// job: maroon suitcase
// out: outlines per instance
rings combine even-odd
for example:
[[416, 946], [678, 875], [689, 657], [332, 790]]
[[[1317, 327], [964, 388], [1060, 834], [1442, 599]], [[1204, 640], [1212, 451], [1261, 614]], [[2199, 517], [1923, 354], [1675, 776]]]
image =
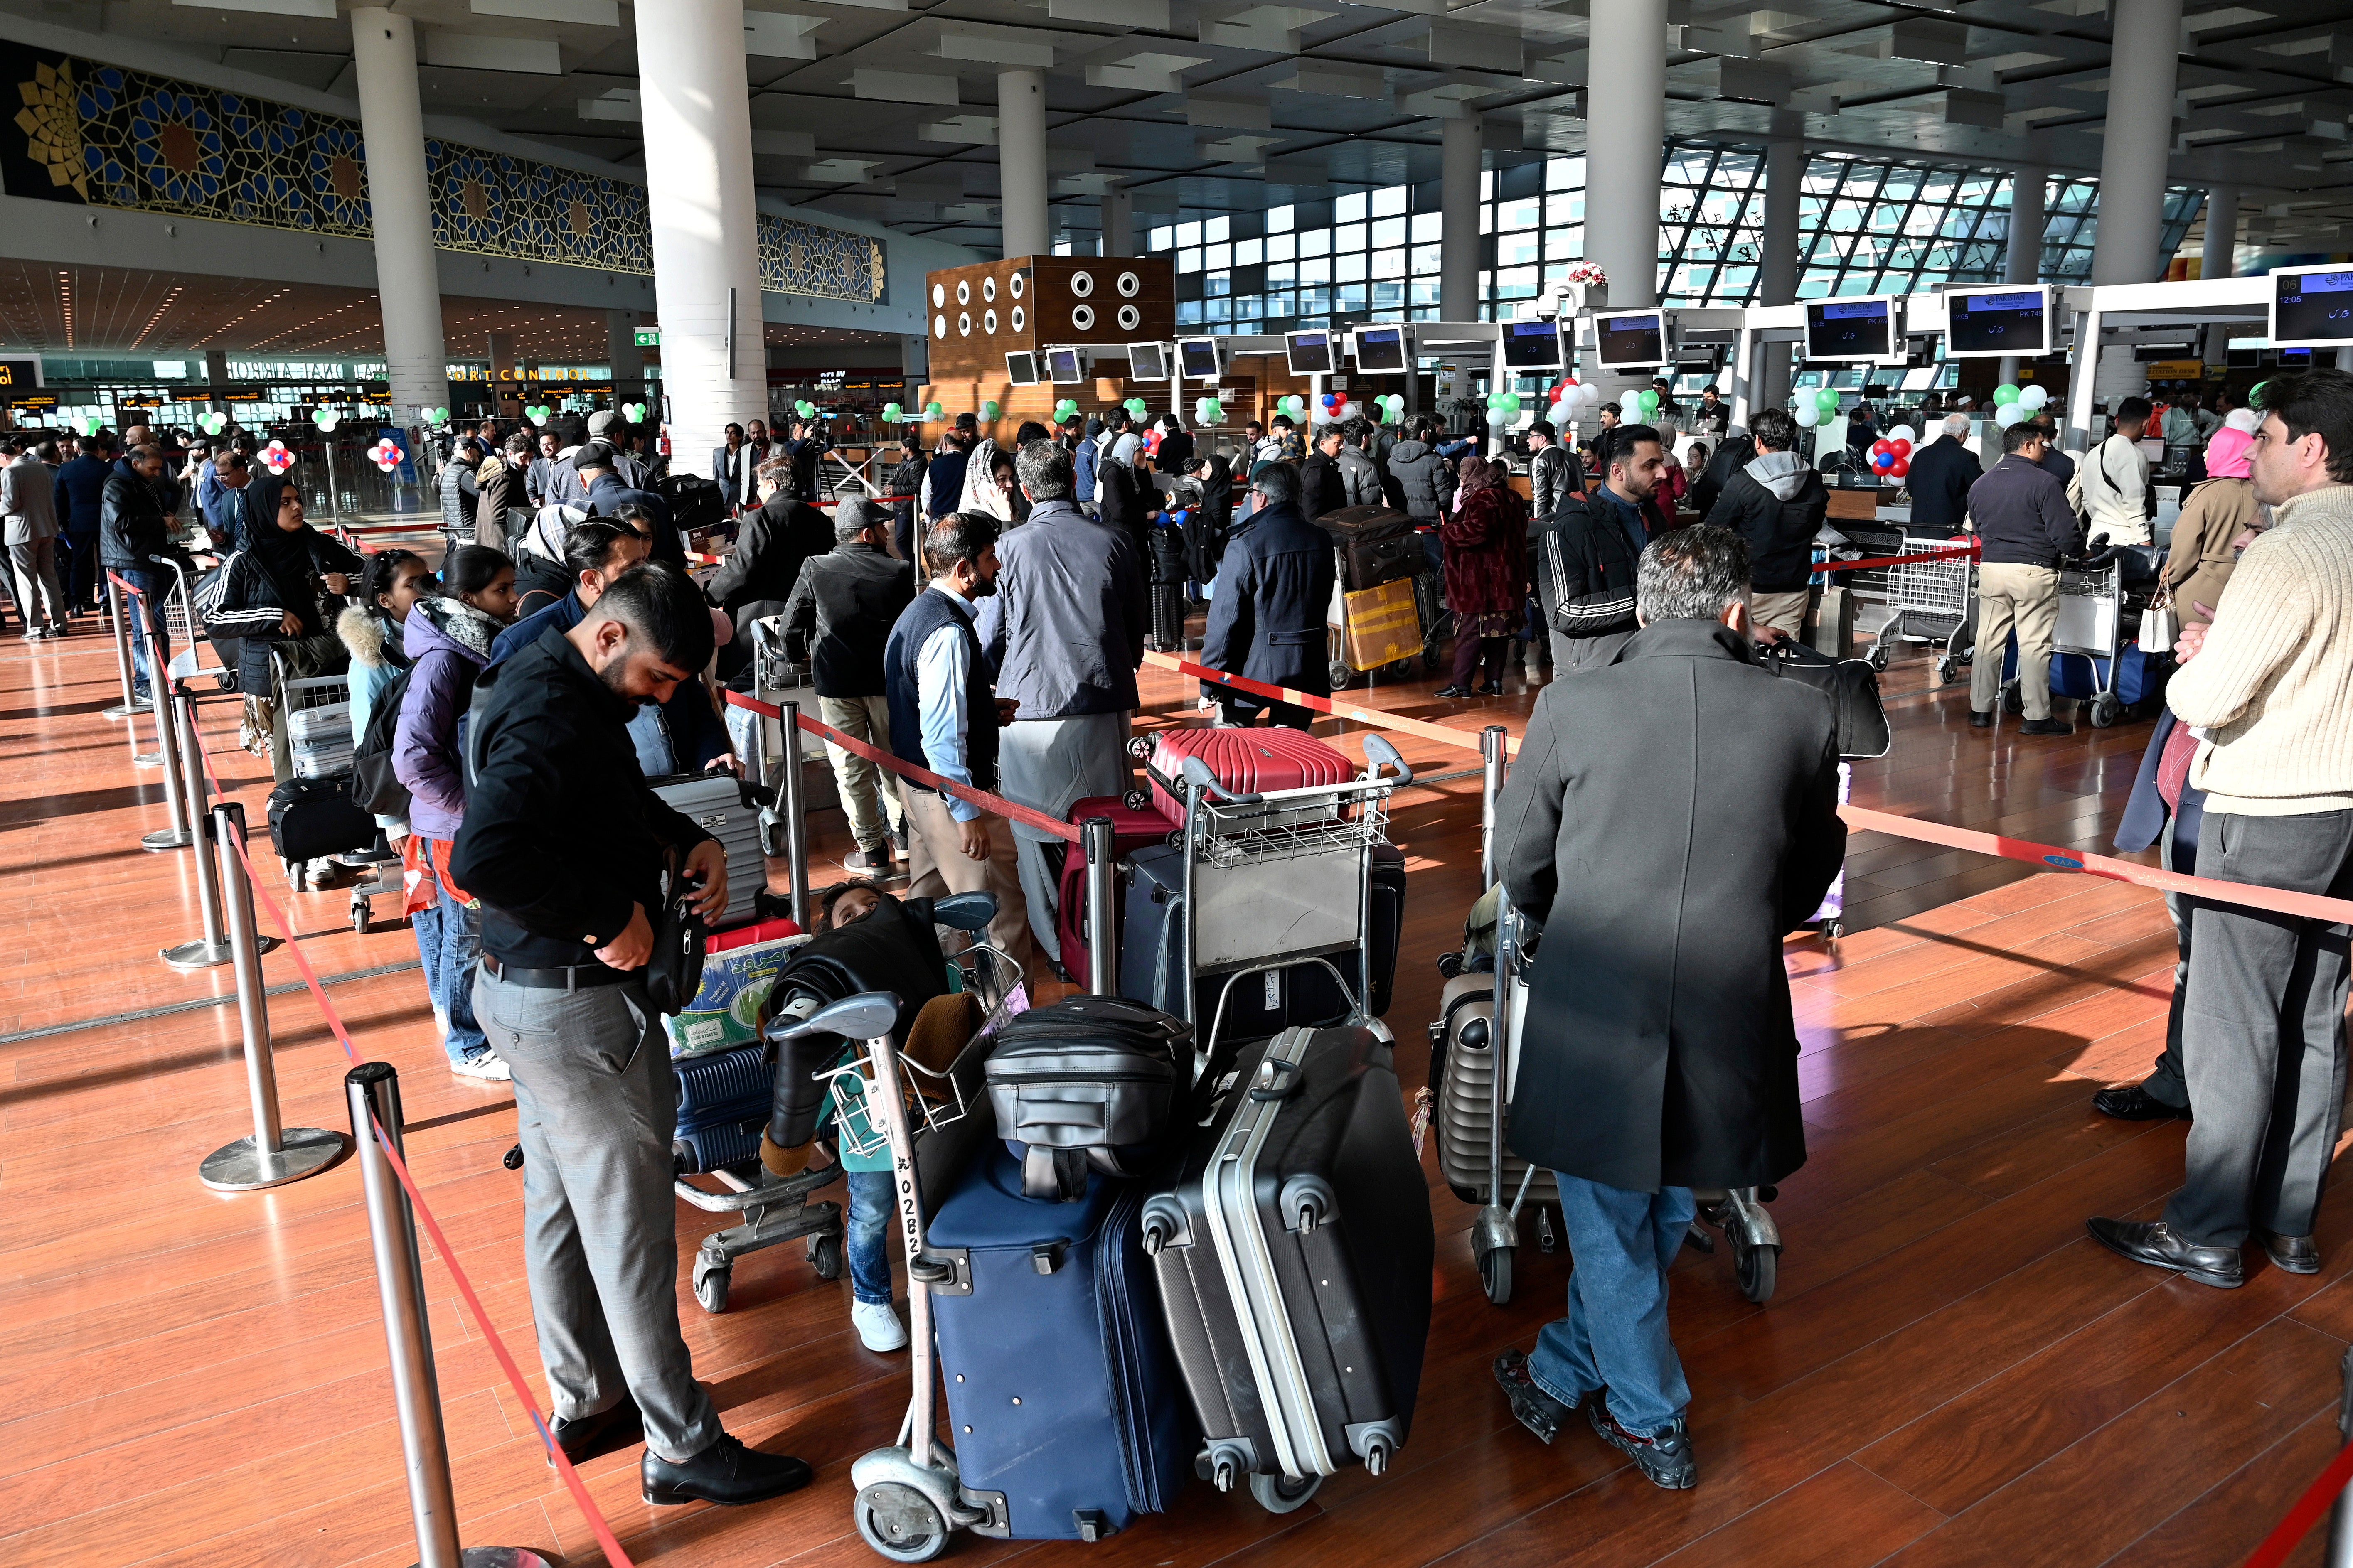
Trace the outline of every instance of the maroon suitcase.
[[[1178, 776], [1185, 756], [1200, 756], [1220, 785], [1238, 793], [1258, 793], [1343, 783], [1356, 777], [1356, 768], [1343, 753], [1306, 731], [1279, 726], [1240, 728], [1187, 728], [1158, 731], [1150, 765], [1160, 774], [1172, 780]], [[1152, 805], [1174, 823], [1184, 821], [1184, 806], [1155, 782], [1152, 787]]]
[[[1085, 858], [1080, 845], [1067, 845], [1059, 886], [1057, 917], [1060, 953], [1065, 973], [1077, 984], [1088, 984], [1089, 961], [1085, 912]], [[1108, 816], [1113, 822], [1113, 854], [1115, 861], [1123, 861], [1138, 848], [1163, 843], [1180, 826], [1147, 805], [1140, 809], [1128, 806], [1121, 796], [1084, 798], [1072, 805], [1066, 819], [1078, 825], [1093, 816]], [[1124, 896], [1113, 897], [1114, 919], [1124, 908]], [[1114, 930], [1112, 951], [1118, 952], [1118, 932]]]

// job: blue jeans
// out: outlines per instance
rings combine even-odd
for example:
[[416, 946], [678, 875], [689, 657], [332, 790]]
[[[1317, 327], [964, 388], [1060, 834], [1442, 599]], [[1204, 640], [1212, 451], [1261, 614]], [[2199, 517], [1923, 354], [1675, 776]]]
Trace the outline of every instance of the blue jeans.
[[448, 1006], [440, 962], [440, 955], [444, 934], [444, 918], [437, 897], [435, 902], [412, 913], [409, 917], [431, 1005], [440, 1028], [446, 1034], [448, 1025]]
[[448, 1011], [447, 1053], [453, 1064], [489, 1047], [488, 1038], [477, 1020], [473, 1000], [474, 978], [480, 948], [480, 905], [470, 907], [456, 900], [434, 868], [432, 842], [427, 839], [421, 857], [434, 878], [439, 923], [438, 960], [427, 959], [428, 969], [438, 971], [440, 978], [440, 1000]]
[[1528, 1366], [1535, 1382], [1570, 1406], [1605, 1386], [1609, 1411], [1622, 1428], [1639, 1436], [1655, 1436], [1666, 1430], [1690, 1404], [1690, 1391], [1667, 1328], [1667, 1272], [1696, 1213], [1692, 1189], [1668, 1186], [1655, 1194], [1617, 1188], [1556, 1173], [1564, 1225], [1574, 1262], [1568, 1290], [1568, 1316], [1544, 1327]]
[[[136, 602], [124, 594], [122, 607], [132, 645], [135, 665], [134, 691], [142, 697], [152, 693], [150, 664], [154, 642], [160, 638], [164, 659], [168, 661], [170, 649], [166, 617], [168, 600], [175, 582], [168, 573], [127, 567], [117, 574], [140, 590], [142, 598]], [[142, 601], [146, 611], [143, 619], [135, 612]]]
[[891, 1222], [895, 1202], [892, 1173], [886, 1170], [845, 1172], [849, 1198], [845, 1226], [845, 1248], [855, 1301], [887, 1305], [893, 1298], [887, 1247], [893, 1230]]

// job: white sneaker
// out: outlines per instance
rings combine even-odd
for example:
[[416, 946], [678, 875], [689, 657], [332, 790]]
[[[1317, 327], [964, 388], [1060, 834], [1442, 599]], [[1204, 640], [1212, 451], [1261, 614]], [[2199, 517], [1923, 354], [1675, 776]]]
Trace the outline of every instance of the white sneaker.
[[471, 1053], [464, 1058], [451, 1062], [451, 1070], [455, 1075], [496, 1081], [512, 1081], [512, 1069], [493, 1049], [484, 1048]]
[[851, 1319], [864, 1346], [870, 1351], [883, 1352], [904, 1349], [909, 1342], [908, 1332], [892, 1306], [887, 1303], [853, 1302]]

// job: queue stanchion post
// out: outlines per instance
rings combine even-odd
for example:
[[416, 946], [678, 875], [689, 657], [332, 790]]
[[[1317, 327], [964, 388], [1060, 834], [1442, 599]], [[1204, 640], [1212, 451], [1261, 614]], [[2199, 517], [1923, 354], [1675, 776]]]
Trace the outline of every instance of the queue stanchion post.
[[792, 918], [803, 931], [811, 930], [805, 792], [800, 755], [799, 703], [786, 699], [778, 702], [784, 753], [779, 793], [785, 825]]
[[280, 1185], [318, 1173], [341, 1154], [341, 1135], [324, 1129], [282, 1127], [251, 885], [243, 851], [245, 822], [242, 805], [226, 801], [214, 807], [210, 823], [219, 859], [243, 1040], [253, 1135], [228, 1143], [205, 1158], [197, 1174], [206, 1185], [218, 1191], [247, 1191]]
[[[180, 775], [187, 782], [187, 811], [206, 841], [196, 847], [195, 872], [203, 932], [198, 938], [161, 950], [158, 956], [172, 968], [189, 971], [229, 963], [234, 955], [224, 921], [219, 862], [212, 840], [208, 798], [196, 700], [192, 689], [182, 684], [174, 692], [174, 731], [181, 761]], [[279, 938], [257, 934], [258, 950], [266, 952], [279, 945]]]
[[[121, 590], [112, 573], [100, 567], [110, 631], [114, 644], [120, 683], [121, 701], [101, 710], [101, 716], [111, 720], [123, 720], [136, 711], [133, 668], [125, 620]], [[138, 752], [134, 736], [132, 746], [133, 755]]]
[[151, 690], [157, 696], [154, 716], [171, 826], [142, 836], [142, 847], [153, 853], [196, 846], [202, 853], [193, 792], [185, 783], [183, 749], [175, 743], [176, 698], [172, 683], [164, 680], [159, 668], [151, 678]]
[[1090, 816], [1082, 824], [1082, 845], [1085, 858], [1085, 889], [1090, 989], [1096, 994], [1112, 995], [1118, 993], [1116, 924], [1114, 901], [1114, 847], [1113, 820], [1107, 816]]
[[1508, 731], [1504, 725], [1486, 726], [1480, 736], [1482, 759], [1481, 859], [1482, 894], [1499, 881], [1500, 868], [1496, 863], [1496, 835], [1498, 805], [1506, 769]]
[[348, 1070], [344, 1079], [356, 1158], [361, 1169], [418, 1558], [417, 1568], [548, 1568], [543, 1558], [526, 1548], [461, 1548], [414, 1213], [404, 1187], [385, 1153], [385, 1142], [406, 1159], [396, 1072], [389, 1063], [367, 1062]]
[[[2327, 1568], [2353, 1568], [2353, 1486], [2337, 1496], [2328, 1515], [2328, 1537], [2324, 1559]], [[2340, 1396], [2337, 1424], [2341, 1441], [2353, 1444], [2353, 1347], [2348, 1347], [2340, 1360]]]

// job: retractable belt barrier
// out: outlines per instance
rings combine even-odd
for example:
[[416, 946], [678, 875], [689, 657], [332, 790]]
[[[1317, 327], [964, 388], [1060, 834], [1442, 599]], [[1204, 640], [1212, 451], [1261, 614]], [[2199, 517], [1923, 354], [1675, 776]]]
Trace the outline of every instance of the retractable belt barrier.
[[[943, 777], [803, 714], [797, 715], [799, 728], [891, 772], [1012, 820], [1018, 821], [1074, 844], [1082, 838], [1080, 826], [1060, 821], [1033, 808]], [[778, 706], [731, 690], [726, 693], [729, 704], [779, 721], [784, 714]], [[786, 759], [788, 766], [797, 754], [797, 747]]]
[[[468, 1312], [482, 1334], [498, 1363], [608, 1563], [618, 1568], [635, 1568], [573, 1467], [555, 1441], [524, 1376], [493, 1324], [397, 1147], [373, 1115], [369, 1123], [376, 1147], [399, 1179], [418, 1220], [450, 1274]], [[229, 836], [256, 899], [283, 933], [286, 947], [333, 1036], [354, 1067], [363, 1063], [347, 1027], [305, 954], [285, 909], [266, 891], [240, 834]], [[216, 795], [227, 795], [206, 754], [204, 765]]]
[[[1276, 686], [1208, 668], [1192, 661], [1155, 651], [1146, 651], [1145, 662], [1186, 677], [1209, 681], [1251, 694], [1288, 702], [1325, 714], [1382, 729], [1388, 729], [1472, 751], [1482, 751], [1481, 734], [1380, 710], [1339, 705], [1328, 697]], [[1506, 752], [1516, 752], [1517, 741], [1506, 741]]]
[[1830, 560], [1812, 563], [1810, 570], [1817, 572], [1852, 571], [1873, 568], [1912, 565], [1967, 558], [1974, 559], [1982, 553], [1981, 542], [1972, 541], [1965, 545], [1901, 555], [1852, 560]]

